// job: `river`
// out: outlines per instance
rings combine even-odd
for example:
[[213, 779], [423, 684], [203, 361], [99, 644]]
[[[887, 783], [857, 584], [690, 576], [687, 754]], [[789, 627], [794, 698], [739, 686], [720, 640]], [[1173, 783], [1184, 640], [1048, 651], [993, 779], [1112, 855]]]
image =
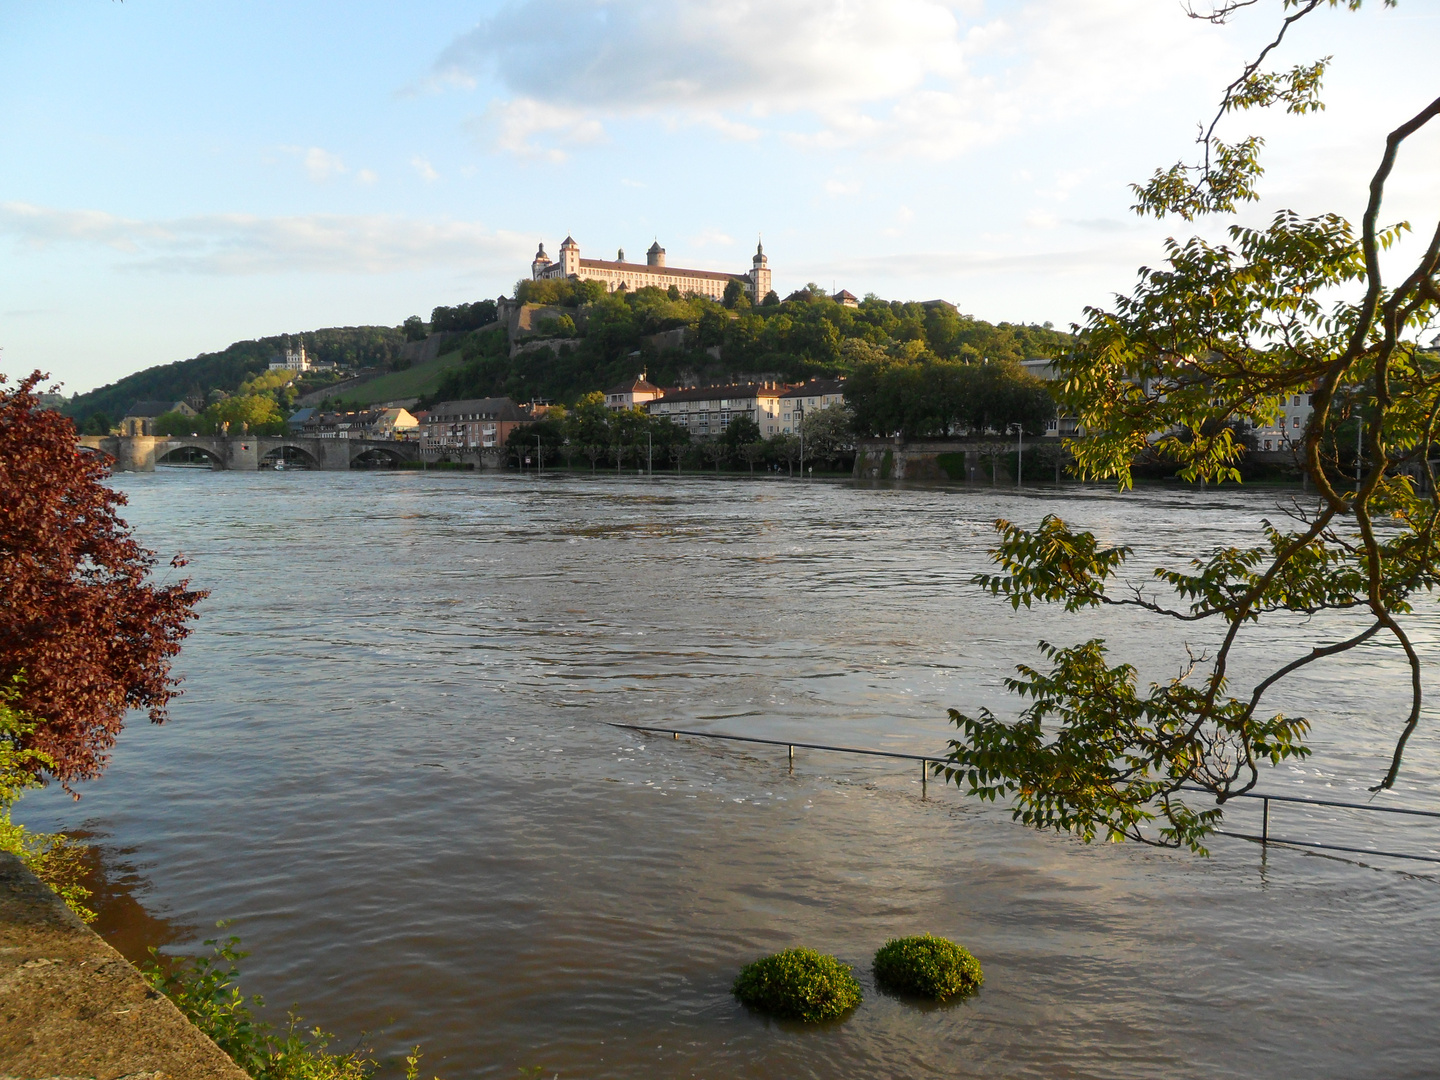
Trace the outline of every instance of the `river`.
[[[212, 591], [178, 664], [186, 686], [164, 728], [133, 719], [106, 774], [73, 803], [54, 787], [27, 797], [16, 815], [34, 827], [88, 830], [150, 914], [204, 932], [224, 918], [250, 951], [241, 985], [353, 1042], [363, 1030], [382, 1057], [424, 1044], [423, 1076], [508, 1078], [539, 1065], [545, 1077], [1424, 1077], [1440, 1069], [1440, 873], [1382, 858], [1336, 858], [1218, 838], [1210, 858], [1036, 833], [933, 782], [922, 802], [918, 768], [799, 750], [790, 775], [782, 749], [639, 737], [613, 721], [931, 753], [944, 749], [947, 707], [1014, 712], [1001, 681], [1045, 638], [1064, 643], [1101, 635], [1147, 679], [1167, 676], [1210, 631], [1121, 612], [1016, 611], [973, 587], [997, 515], [1032, 524], [1048, 511], [1137, 547], [1137, 569], [1247, 538], [1282, 498], [1274, 492], [939, 489], [778, 480], [388, 473], [222, 473], [164, 470], [117, 477], [139, 538], [164, 556], [183, 550], [195, 583]], [[1315, 717], [1315, 757], [1264, 774], [1268, 791], [1358, 799], [1381, 774], [1406, 700], [1396, 650], [1378, 645], [1312, 674], [1271, 701]], [[766, 1021], [735, 1004], [727, 990], [741, 963], [801, 942], [856, 964], [867, 998], [846, 1021], [814, 1029]], [[889, 937], [926, 931], [959, 939], [983, 961], [986, 985], [975, 999], [927, 1009], [875, 991], [868, 958]], [[1286, 835], [1437, 853], [1440, 824], [1277, 808], [1272, 828]], [[1440, 807], [1440, 742], [1431, 705], [1389, 805]], [[1242, 672], [1302, 652], [1309, 635], [1339, 636], [1341, 622], [1268, 625], [1238, 661]], [[1440, 672], [1440, 621], [1430, 603], [1412, 622], [1430, 673]], [[1247, 805], [1229, 823], [1248, 832], [1259, 818]]]

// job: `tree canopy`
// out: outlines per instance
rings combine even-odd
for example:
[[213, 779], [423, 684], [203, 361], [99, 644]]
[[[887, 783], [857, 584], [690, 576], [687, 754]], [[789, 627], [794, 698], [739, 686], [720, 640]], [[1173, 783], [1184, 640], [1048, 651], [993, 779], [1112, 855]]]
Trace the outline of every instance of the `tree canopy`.
[[[7, 390], [0, 375], [0, 686], [15, 689], [6, 704], [32, 720], [19, 744], [37, 755], [25, 759], [32, 771], [42, 770], [65, 782], [94, 778], [102, 772], [128, 709], [147, 709], [152, 722], [163, 722], [177, 683], [170, 668], [204, 592], [191, 589], [185, 578], [164, 585], [150, 580], [158, 558], [138, 544], [115, 510], [126, 502], [123, 494], [103, 482], [109, 474], [107, 457], [78, 449], [71, 420], [40, 405], [35, 390], [44, 378], [38, 371]], [[185, 562], [177, 556], [169, 565], [179, 569]]]
[[[1436, 531], [1440, 502], [1430, 461], [1440, 403], [1440, 359], [1419, 344], [1437, 314], [1440, 224], [1393, 282], [1382, 276], [1381, 251], [1400, 252], [1410, 224], [1382, 225], [1382, 199], [1406, 141], [1440, 114], [1440, 98], [1406, 118], [1400, 107], [1369, 186], [1359, 229], [1335, 212], [1308, 217], [1282, 210], [1263, 229], [1231, 224], [1225, 245], [1196, 238], [1168, 241], [1163, 267], [1142, 269], [1135, 289], [1109, 306], [1089, 308], [1076, 349], [1058, 358], [1062, 402], [1085, 432], [1069, 444], [1080, 472], [1128, 486], [1135, 457], [1158, 446], [1189, 480], [1238, 481], [1235, 422], [1270, 423], [1289, 394], [1312, 394], [1313, 410], [1304, 435], [1302, 465], [1313, 496], [1297, 501], [1281, 524], [1267, 523], [1253, 545], [1197, 553], [1186, 568], [1157, 568], [1150, 586], [1122, 578], [1132, 551], [1048, 516], [1034, 529], [1000, 520], [995, 571], [976, 580], [1016, 607], [1049, 601], [1074, 611], [1103, 605], [1132, 608], [1139, 616], [1216, 627], [1213, 644], [1187, 646], [1172, 679], [1141, 689], [1133, 665], [1114, 661], [1101, 638], [1065, 647], [1041, 643], [1043, 666], [1022, 666], [1008, 685], [1029, 704], [1014, 722], [951, 711], [959, 730], [944, 774], [983, 798], [1010, 797], [1017, 817], [1038, 827], [1200, 849], [1232, 798], [1256, 786], [1262, 766], [1308, 755], [1309, 719], [1266, 709], [1264, 699], [1282, 680], [1360, 649], [1388, 642], [1408, 660], [1408, 709], [1393, 718], [1396, 741], [1389, 760], [1378, 765], [1374, 791], [1392, 787], [1422, 710], [1422, 663], [1408, 628], [1416, 605], [1440, 583]], [[1285, 0], [1276, 37], [1224, 92], [1215, 119], [1201, 128], [1198, 160], [1164, 169], [1135, 189], [1138, 213], [1182, 218], [1229, 214], [1258, 196], [1261, 141], [1251, 135], [1226, 144], [1215, 136], [1223, 118], [1253, 107], [1317, 110], [1325, 60], [1270, 72], [1263, 67], [1296, 22], [1341, 0]], [[1269, 628], [1275, 620], [1325, 614], [1340, 636], [1317, 638], [1309, 649], [1276, 658]], [[1352, 477], [1334, 454], [1339, 426], [1363, 424], [1364, 456]], [[1226, 23], [1255, 0], [1233, 0], [1192, 16]], [[1207, 808], [1186, 791], [1196, 787], [1214, 798]], [[1258, 662], [1264, 673], [1241, 680], [1239, 672]]]

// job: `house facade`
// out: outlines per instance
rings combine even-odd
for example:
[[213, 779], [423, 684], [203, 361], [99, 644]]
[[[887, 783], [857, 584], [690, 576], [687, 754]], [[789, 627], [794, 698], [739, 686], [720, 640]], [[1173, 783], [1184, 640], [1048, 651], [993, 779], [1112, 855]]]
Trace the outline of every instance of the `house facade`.
[[1258, 427], [1251, 432], [1255, 451], [1283, 451], [1292, 450], [1304, 441], [1306, 428], [1313, 410], [1313, 394], [1289, 394], [1281, 406], [1273, 423], [1262, 427]]
[[489, 449], [504, 447], [510, 435], [516, 428], [531, 425], [538, 417], [534, 412], [518, 405], [509, 398], [484, 398], [441, 402], [431, 408], [421, 424], [424, 449], [435, 451]]
[[620, 384], [605, 391], [606, 404], [607, 408], [616, 411], [642, 406], [661, 397], [663, 392], [659, 386], [649, 383], [643, 372], [638, 378]]
[[691, 388], [671, 391], [645, 405], [651, 415], [661, 416], [686, 429], [694, 439], [712, 438], [723, 434], [735, 416], [745, 416], [757, 424], [763, 437], [773, 434], [779, 421], [780, 400], [785, 388], [782, 384], [770, 382]]
[[119, 425], [121, 436], [156, 436], [156, 420], [162, 415], [173, 412], [189, 417], [197, 416], [197, 411], [184, 401], [170, 401], [151, 400], [133, 402]]
[[[777, 432], [786, 434], [798, 433], [800, 424], [804, 415], [837, 404], [844, 404], [844, 379], [813, 379], [805, 383], [785, 391], [779, 398], [779, 412]], [[768, 434], [762, 424], [762, 433]]]
[[[403, 408], [377, 408], [368, 410], [324, 412], [309, 409], [310, 414], [301, 421], [298, 434], [315, 438], [396, 440], [415, 437], [419, 426], [417, 419]], [[293, 426], [296, 417], [292, 417], [290, 422]]]

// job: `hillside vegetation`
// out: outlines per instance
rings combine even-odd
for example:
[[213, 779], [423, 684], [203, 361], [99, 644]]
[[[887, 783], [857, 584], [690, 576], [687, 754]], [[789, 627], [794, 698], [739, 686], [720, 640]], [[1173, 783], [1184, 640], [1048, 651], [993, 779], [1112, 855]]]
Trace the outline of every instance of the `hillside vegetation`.
[[[962, 314], [946, 303], [889, 302], [870, 295], [856, 307], [844, 307], [813, 285], [781, 301], [751, 307], [743, 295], [729, 295], [727, 305], [652, 288], [608, 295], [598, 282], [547, 281], [523, 283], [516, 290], [521, 299], [575, 310], [549, 321], [545, 346], [510, 357], [506, 331], [498, 325], [473, 332], [462, 347], [464, 363], [443, 378], [433, 399], [497, 396], [567, 402], [644, 372], [659, 386], [720, 381], [739, 376], [767, 376], [790, 380], [819, 375], [852, 375], [864, 364], [953, 365], [988, 364], [1014, 371], [1020, 359], [1059, 357], [1074, 348], [1072, 336], [1047, 326], [990, 323]], [[651, 335], [683, 328], [686, 341], [679, 349], [658, 348]], [[706, 351], [719, 345], [720, 359]]]
[[338, 392], [325, 402], [341, 407], [362, 407], [399, 399], [419, 398], [434, 395], [447, 374], [462, 363], [462, 352], [457, 349], [430, 361], [417, 364], [405, 369], [381, 375]]
[[220, 352], [202, 354], [187, 360], [148, 368], [68, 401], [62, 411], [82, 424], [97, 413], [117, 421], [135, 400], [175, 401], [189, 399], [203, 407], [216, 391], [228, 395], [238, 392], [240, 385], [266, 372], [269, 362], [288, 344], [304, 344], [311, 361], [354, 367], [393, 365], [405, 343], [405, 332], [394, 327], [362, 326], [323, 329], [291, 335], [279, 335], [235, 343]]

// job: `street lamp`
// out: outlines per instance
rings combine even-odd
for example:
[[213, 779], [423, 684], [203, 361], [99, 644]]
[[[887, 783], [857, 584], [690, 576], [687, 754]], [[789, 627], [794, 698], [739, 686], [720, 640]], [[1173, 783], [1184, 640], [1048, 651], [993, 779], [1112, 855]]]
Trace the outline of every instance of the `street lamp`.
[[537, 461], [537, 476], [543, 472], [543, 460], [541, 442], [541, 438], [537, 433], [536, 437], [537, 447], [536, 463]]
[[647, 438], [647, 476], [653, 475], [653, 440], [652, 433], [648, 428], [646, 432]]
[[1017, 488], [1022, 487], [1023, 467], [1023, 424], [1017, 422], [1016, 426], [1017, 436], [1017, 465], [1016, 484]]

